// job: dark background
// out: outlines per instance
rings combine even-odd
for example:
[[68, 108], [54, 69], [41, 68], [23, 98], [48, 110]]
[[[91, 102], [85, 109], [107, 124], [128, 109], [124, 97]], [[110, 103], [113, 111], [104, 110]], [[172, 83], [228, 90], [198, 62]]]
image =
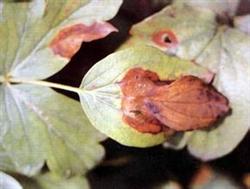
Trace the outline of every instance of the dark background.
[[[150, 189], [169, 179], [173, 179], [179, 182], [185, 189], [192, 177], [199, 168], [202, 163], [201, 161], [191, 156], [186, 150], [178, 151], [163, 149], [161, 145], [155, 147], [143, 149], [123, 146], [108, 138], [103, 144], [106, 150], [106, 156], [103, 162], [89, 173], [88, 176], [92, 189]], [[89, 43], [84, 43], [79, 52], [75, 55], [70, 63], [62, 70], [59, 73], [48, 79], [54, 82], [66, 84], [78, 87], [83, 77], [90, 68], [97, 62], [115, 50], [120, 44], [126, 40], [129, 35], [129, 30], [132, 25], [140, 21], [146, 17], [161, 9], [166, 3], [153, 4], [150, 0], [125, 0], [122, 6], [116, 17], [110, 22], [119, 29], [119, 33], [113, 33], [106, 38]], [[226, 156], [213, 161], [208, 162], [209, 165], [222, 173], [227, 175], [237, 182], [241, 184], [243, 175], [250, 172], [250, 152], [249, 148], [250, 140], [250, 135], [249, 133], [240, 144], [233, 152]], [[250, 0], [242, 0], [237, 14], [242, 15], [250, 12]], [[78, 96], [69, 92], [63, 93], [78, 100]]]

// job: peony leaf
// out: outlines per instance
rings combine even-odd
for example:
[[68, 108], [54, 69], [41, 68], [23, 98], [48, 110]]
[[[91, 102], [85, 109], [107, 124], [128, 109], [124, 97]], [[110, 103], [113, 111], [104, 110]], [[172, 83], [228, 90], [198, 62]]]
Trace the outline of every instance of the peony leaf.
[[0, 168], [7, 171], [13, 171], [28, 175], [33, 175], [37, 173], [46, 161], [51, 170], [64, 175], [67, 175], [83, 173], [94, 166], [103, 157], [103, 148], [98, 144], [99, 138], [98, 134], [85, 117], [79, 105], [76, 101], [72, 100], [45, 87], [22, 84], [14, 85], [0, 86], [1, 112], [0, 158]]
[[210, 126], [228, 113], [229, 109], [227, 100], [224, 96], [220, 94], [211, 86], [195, 76], [183, 76], [173, 81], [165, 80], [163, 81], [159, 79], [158, 75], [154, 72], [140, 68], [134, 68], [129, 70], [119, 84], [122, 91], [122, 105], [121, 109], [123, 113], [123, 120], [132, 127], [140, 132], [147, 133], [158, 133], [162, 131], [168, 132], [168, 130], [179, 131], [185, 131], [206, 128]]
[[0, 188], [3, 189], [22, 189], [22, 187], [19, 183], [18, 181], [17, 181], [12, 177], [2, 172], [0, 172]]
[[214, 80], [214, 84], [220, 92], [221, 92], [229, 99], [230, 105], [232, 108], [232, 114], [225, 119], [218, 127], [208, 131], [195, 131], [189, 142], [188, 149], [195, 155], [205, 160], [210, 160], [228, 153], [232, 151], [245, 136], [250, 126], [250, 120], [249, 116], [250, 110], [250, 92], [249, 88], [250, 78], [250, 67], [249, 63], [250, 55], [248, 52], [250, 52], [250, 37], [235, 29], [226, 28], [222, 27], [214, 39], [197, 59], [197, 63], [205, 66], [217, 73]]
[[[192, 154], [204, 160], [211, 160], [222, 156], [232, 151], [244, 137], [249, 129], [250, 95], [249, 85], [250, 81], [249, 72], [250, 74], [249, 55], [250, 50], [249, 46], [250, 42], [249, 36], [241, 32], [235, 28], [230, 28], [226, 26], [221, 26], [216, 23], [216, 14], [206, 9], [189, 6], [185, 4], [177, 4], [168, 7], [139, 23], [134, 26], [131, 31], [132, 36], [129, 40], [122, 48], [132, 45], [139, 44], [145, 44], [154, 46], [169, 54], [174, 55], [182, 59], [187, 59], [196, 62], [212, 71], [215, 75], [213, 84], [215, 88], [229, 99], [229, 104], [232, 109], [231, 115], [227, 117], [224, 121], [217, 125], [212, 129], [205, 131], [186, 132], [182, 134], [176, 134], [169, 138], [163, 146], [170, 146], [178, 149], [184, 147], [186, 143]], [[236, 25], [241, 22], [235, 18]], [[240, 23], [237, 27], [241, 28]]]
[[84, 78], [81, 85], [82, 91], [80, 95], [82, 106], [91, 122], [96, 128], [105, 134], [123, 144], [130, 146], [145, 147], [155, 145], [163, 142], [168, 136], [162, 132], [157, 134], [143, 133], [139, 132], [125, 123], [122, 118], [121, 103], [121, 90], [119, 83], [126, 73], [133, 68], [137, 67], [157, 73], [161, 80], [173, 80], [183, 75], [191, 75], [203, 77], [206, 77], [211, 74], [206, 70], [188, 61], [180, 60], [176, 58], [166, 56], [155, 48], [144, 46], [139, 46], [132, 48], [112, 54], [95, 65], [87, 74]]
[[[22, 1], [17, 3], [14, 1], [0, 1], [0, 20], [0, 47], [0, 63], [1, 61], [0, 75], [7, 75], [21, 78], [20, 77], [36, 79], [44, 79], [54, 74], [66, 65], [74, 54], [79, 49], [82, 42], [87, 42], [104, 37], [111, 32], [116, 30], [113, 26], [103, 21], [113, 18], [121, 4], [121, 0], [105, 0], [101, 1], [91, 0], [74, 0], [70, 1], [66, 0], [34, 0], [32, 1]], [[103, 11], [104, 6], [107, 11]]]
[[37, 175], [36, 177], [30, 178], [25, 178], [20, 179], [21, 183], [25, 189], [89, 189], [89, 185], [87, 179], [83, 176], [77, 176], [69, 178], [63, 178], [51, 173], [44, 173], [46, 174]]
[[[82, 42], [87, 42], [104, 37], [116, 29], [104, 20], [110, 20], [116, 13], [122, 1], [120, 0], [105, 0], [101, 1], [93, 0], [60, 0], [55, 1], [51, 0], [34, 0], [30, 1], [0, 1], [0, 8], [0, 102], [0, 169], [11, 172], [15, 172], [27, 175], [32, 175], [37, 174], [46, 162], [50, 170], [63, 175], [69, 175], [82, 174], [94, 166], [103, 157], [104, 149], [98, 144], [100, 140], [99, 134], [91, 125], [85, 116], [77, 102], [55, 92], [47, 87], [51, 86], [57, 86], [57, 84], [50, 83], [50, 85], [43, 81], [33, 80], [47, 78], [58, 71], [68, 63], [73, 54], [79, 49]], [[103, 11], [104, 6], [107, 11]]]
[[125, 48], [131, 45], [140, 43], [154, 46], [170, 54], [176, 54], [181, 57], [194, 59], [204, 49], [207, 44], [212, 38], [216, 30], [216, 26], [215, 15], [211, 11], [207, 10], [199, 9], [195, 8], [185, 5], [181, 6], [169, 6], [165, 8], [161, 11], [149, 17], [143, 21], [133, 26], [130, 32], [132, 36], [127, 43], [126, 43], [120, 48]]
[[[181, 0], [184, 2], [189, 5], [193, 6], [194, 7], [198, 7], [207, 8], [214, 11], [217, 14], [221, 16], [233, 16], [236, 14], [238, 6], [239, 6], [240, 2], [240, 0], [208, 0], [210, 1], [204, 0], [184, 0], [186, 1]], [[178, 1], [180, 0], [176, 0]]]

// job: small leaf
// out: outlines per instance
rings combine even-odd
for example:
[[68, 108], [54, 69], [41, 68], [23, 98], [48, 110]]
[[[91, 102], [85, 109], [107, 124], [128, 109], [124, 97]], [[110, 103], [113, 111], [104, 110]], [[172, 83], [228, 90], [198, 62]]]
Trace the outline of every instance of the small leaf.
[[157, 73], [161, 80], [173, 80], [183, 75], [193, 75], [203, 77], [209, 74], [211, 75], [208, 71], [188, 61], [181, 60], [171, 57], [166, 56], [157, 50], [157, 49], [145, 46], [139, 46], [115, 53], [109, 56], [98, 63], [87, 73], [82, 82], [81, 87], [83, 91], [80, 96], [82, 106], [91, 122], [95, 127], [105, 134], [121, 143], [125, 145], [143, 147], [155, 145], [163, 142], [168, 136], [162, 132], [158, 134], [141, 133], [127, 125], [123, 120], [121, 108], [121, 89], [119, 84], [126, 73], [133, 68], [138, 67]]
[[0, 188], [3, 189], [22, 189], [22, 187], [19, 183], [18, 181], [17, 181], [12, 177], [0, 171]]
[[229, 110], [227, 99], [217, 92], [210, 86], [197, 77], [191, 76], [183, 76], [174, 81], [161, 81], [156, 73], [148, 70], [144, 70], [140, 68], [135, 68], [129, 70], [121, 81], [120, 85], [122, 92], [122, 102], [123, 120], [128, 124], [140, 132], [151, 133], [158, 133], [163, 131], [167, 132], [167, 130], [182, 131], [194, 130], [209, 127], [220, 118], [226, 115]]
[[[103, 21], [113, 18], [122, 2], [121, 0], [104, 0], [100, 1], [92, 0], [74, 0], [70, 1], [66, 0], [55, 1], [51, 0], [35, 0], [33, 1], [23, 1], [19, 2], [11, 1], [1, 1], [0, 26], [0, 30], [1, 34], [0, 39], [0, 63], [1, 61], [0, 75], [11, 75], [9, 76], [37, 79], [43, 79], [52, 75], [65, 66], [80, 47], [82, 42], [87, 42], [104, 37], [110, 33], [117, 30], [111, 25]], [[103, 11], [104, 7], [106, 11]]]
[[24, 187], [26, 189], [89, 189], [89, 185], [87, 179], [83, 176], [78, 176], [70, 178], [63, 178], [51, 173], [47, 173], [45, 174], [35, 176], [37, 177], [29, 178], [25, 178], [20, 179], [21, 183]]

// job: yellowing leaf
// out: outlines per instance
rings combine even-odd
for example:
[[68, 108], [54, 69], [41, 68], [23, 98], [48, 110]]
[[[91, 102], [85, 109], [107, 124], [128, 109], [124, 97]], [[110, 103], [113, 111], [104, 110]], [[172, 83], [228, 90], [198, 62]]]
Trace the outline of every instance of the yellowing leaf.
[[109, 56], [96, 64], [87, 74], [84, 78], [81, 85], [82, 91], [80, 97], [83, 108], [85, 111], [92, 124], [99, 130], [110, 137], [125, 145], [131, 146], [144, 147], [150, 146], [162, 143], [169, 136], [163, 132], [157, 134], [143, 133], [137, 131], [136, 129], [132, 128], [123, 121], [121, 107], [121, 89], [119, 85], [120, 82], [124, 76], [130, 69], [138, 67], [157, 73], [161, 80], [173, 80], [183, 75], [193, 75], [202, 77], [206, 77], [211, 74], [206, 70], [190, 62], [171, 57], [166, 56], [158, 50], [154, 48], [145, 46], [139, 46], [115, 53]]

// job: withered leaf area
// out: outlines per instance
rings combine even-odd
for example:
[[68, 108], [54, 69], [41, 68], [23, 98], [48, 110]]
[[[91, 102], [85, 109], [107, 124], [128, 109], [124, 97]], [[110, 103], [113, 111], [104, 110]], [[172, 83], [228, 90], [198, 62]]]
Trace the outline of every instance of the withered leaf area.
[[207, 84], [200, 79], [194, 76], [183, 76], [173, 81], [160, 81], [160, 80], [157, 74], [151, 71], [140, 68], [134, 68], [128, 71], [120, 83], [120, 85], [122, 92], [122, 105], [123, 119], [127, 124], [140, 132], [156, 134], [160, 132], [165, 132], [184, 131], [205, 128], [210, 126], [219, 119], [225, 116], [230, 110], [228, 100], [214, 88], [209, 84]]

